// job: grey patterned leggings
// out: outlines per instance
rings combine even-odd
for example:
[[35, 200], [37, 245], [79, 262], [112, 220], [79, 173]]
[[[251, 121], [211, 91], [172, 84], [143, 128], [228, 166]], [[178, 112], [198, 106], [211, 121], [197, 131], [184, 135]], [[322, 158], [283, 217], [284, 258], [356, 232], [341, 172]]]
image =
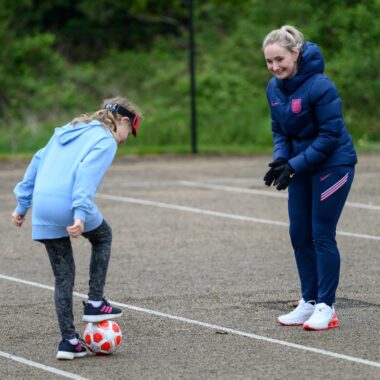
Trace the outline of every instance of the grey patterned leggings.
[[[63, 339], [70, 339], [76, 337], [73, 314], [73, 292], [75, 276], [75, 265], [70, 237], [63, 237], [65, 238], [39, 240], [45, 245], [50, 260], [55, 279], [55, 306], [61, 333]], [[92, 247], [89, 274], [89, 290], [88, 297], [92, 300], [102, 300], [103, 294], [111, 251], [112, 235], [111, 228], [104, 219], [102, 224], [94, 230], [83, 233], [83, 236], [89, 240]]]

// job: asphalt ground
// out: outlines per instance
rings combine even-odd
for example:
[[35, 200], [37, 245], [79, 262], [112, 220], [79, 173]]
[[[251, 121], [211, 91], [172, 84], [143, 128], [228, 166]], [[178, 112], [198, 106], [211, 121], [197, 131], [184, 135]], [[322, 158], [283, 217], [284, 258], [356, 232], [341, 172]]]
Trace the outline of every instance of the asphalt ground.
[[[108, 172], [95, 200], [113, 229], [113, 249], [107, 280], [106, 297], [123, 308], [125, 314], [117, 320], [123, 330], [123, 344], [115, 354], [104, 357], [89, 356], [71, 361], [59, 361], [55, 358], [59, 336], [53, 301], [54, 282], [47, 256], [42, 245], [31, 241], [31, 227], [29, 218], [21, 229], [10, 224], [10, 215], [15, 206], [13, 187], [22, 178], [27, 162], [0, 162], [0, 217], [1, 239], [0, 262], [0, 379], [249, 379], [380, 379], [380, 272], [379, 268], [380, 220], [380, 154], [359, 155], [356, 177], [339, 225], [337, 239], [341, 254], [341, 275], [336, 306], [341, 328], [320, 332], [303, 331], [302, 327], [281, 327], [276, 322], [276, 317], [291, 310], [291, 302], [299, 298], [299, 283], [289, 239], [286, 193], [264, 188], [262, 180], [270, 156], [220, 157], [185, 156], [131, 157], [117, 159]], [[89, 256], [89, 243], [81, 238], [73, 241], [76, 263], [76, 279], [74, 303], [77, 330], [83, 332], [82, 302], [87, 292]]]

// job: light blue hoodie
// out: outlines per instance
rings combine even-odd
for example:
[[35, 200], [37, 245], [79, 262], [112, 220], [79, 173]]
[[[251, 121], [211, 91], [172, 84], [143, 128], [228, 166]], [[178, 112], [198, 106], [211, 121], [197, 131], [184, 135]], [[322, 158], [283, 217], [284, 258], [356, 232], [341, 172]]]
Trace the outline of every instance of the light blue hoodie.
[[78, 123], [74, 126], [70, 123], [60, 128], [56, 128], [54, 133], [47, 145], [35, 154], [25, 173], [23, 181], [17, 184], [14, 190], [18, 203], [16, 212], [24, 216], [32, 205], [32, 239], [36, 240], [57, 238], [69, 236], [66, 227], [71, 226], [76, 218], [84, 221], [84, 232], [95, 229], [101, 224], [103, 217], [93, 200], [99, 186], [117, 151], [117, 143], [110, 130], [97, 120], [93, 120], [89, 123]]

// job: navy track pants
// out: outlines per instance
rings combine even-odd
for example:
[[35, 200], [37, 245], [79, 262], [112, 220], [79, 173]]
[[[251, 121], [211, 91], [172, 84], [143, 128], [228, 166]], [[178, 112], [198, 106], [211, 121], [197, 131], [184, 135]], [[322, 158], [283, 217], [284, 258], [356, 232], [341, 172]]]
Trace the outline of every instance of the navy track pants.
[[296, 262], [301, 284], [302, 297], [306, 301], [314, 300], [318, 303], [325, 303], [330, 305], [334, 303], [339, 280], [340, 266], [340, 256], [336, 241], [336, 227], [349, 192], [354, 176], [354, 166], [337, 166], [326, 168], [312, 175], [296, 175], [289, 186], [288, 210], [290, 221], [290, 236], [295, 255]]

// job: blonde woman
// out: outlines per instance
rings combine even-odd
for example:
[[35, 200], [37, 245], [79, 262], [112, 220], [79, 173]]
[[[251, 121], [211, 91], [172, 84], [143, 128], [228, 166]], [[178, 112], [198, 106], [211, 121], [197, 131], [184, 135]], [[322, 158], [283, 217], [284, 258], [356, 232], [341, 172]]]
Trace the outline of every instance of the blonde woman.
[[126, 98], [117, 97], [105, 100], [101, 109], [91, 115], [82, 115], [64, 126], [56, 129], [48, 144], [35, 154], [25, 173], [23, 180], [14, 189], [18, 204], [12, 215], [12, 222], [20, 228], [33, 201], [32, 220], [32, 239], [40, 242], [45, 245], [55, 278], [55, 306], [62, 338], [58, 347], [57, 359], [71, 359], [86, 356], [86, 348], [75, 329], [73, 317], [73, 291], [75, 276], [75, 262], [70, 238], [77, 238], [83, 235], [92, 245], [91, 256], [88, 301], [84, 305], [83, 321], [96, 322], [122, 316], [122, 310], [110, 305], [103, 294], [111, 251], [112, 233], [111, 228], [104, 219], [93, 200], [99, 186], [116, 153], [118, 145], [124, 143], [130, 134], [137, 135], [141, 114], [137, 107]]
[[336, 291], [338, 285], [340, 268], [340, 257], [335, 238], [337, 225], [354, 177], [354, 169], [357, 159], [353, 143], [344, 123], [341, 108], [341, 100], [334, 84], [324, 73], [324, 61], [321, 51], [316, 44], [304, 41], [302, 32], [293, 27], [287, 25], [273, 31], [266, 36], [263, 43], [263, 50], [267, 67], [273, 76], [267, 87], [267, 97], [271, 115], [274, 144], [273, 162], [269, 164], [269, 169], [264, 178], [265, 184], [269, 186], [274, 185], [279, 190], [284, 190], [289, 187], [288, 207], [290, 223], [290, 235], [300, 279], [302, 297], [295, 310], [277, 318], [280, 324], [288, 326], [302, 326], [308, 330], [325, 330], [340, 326], [334, 307]]

